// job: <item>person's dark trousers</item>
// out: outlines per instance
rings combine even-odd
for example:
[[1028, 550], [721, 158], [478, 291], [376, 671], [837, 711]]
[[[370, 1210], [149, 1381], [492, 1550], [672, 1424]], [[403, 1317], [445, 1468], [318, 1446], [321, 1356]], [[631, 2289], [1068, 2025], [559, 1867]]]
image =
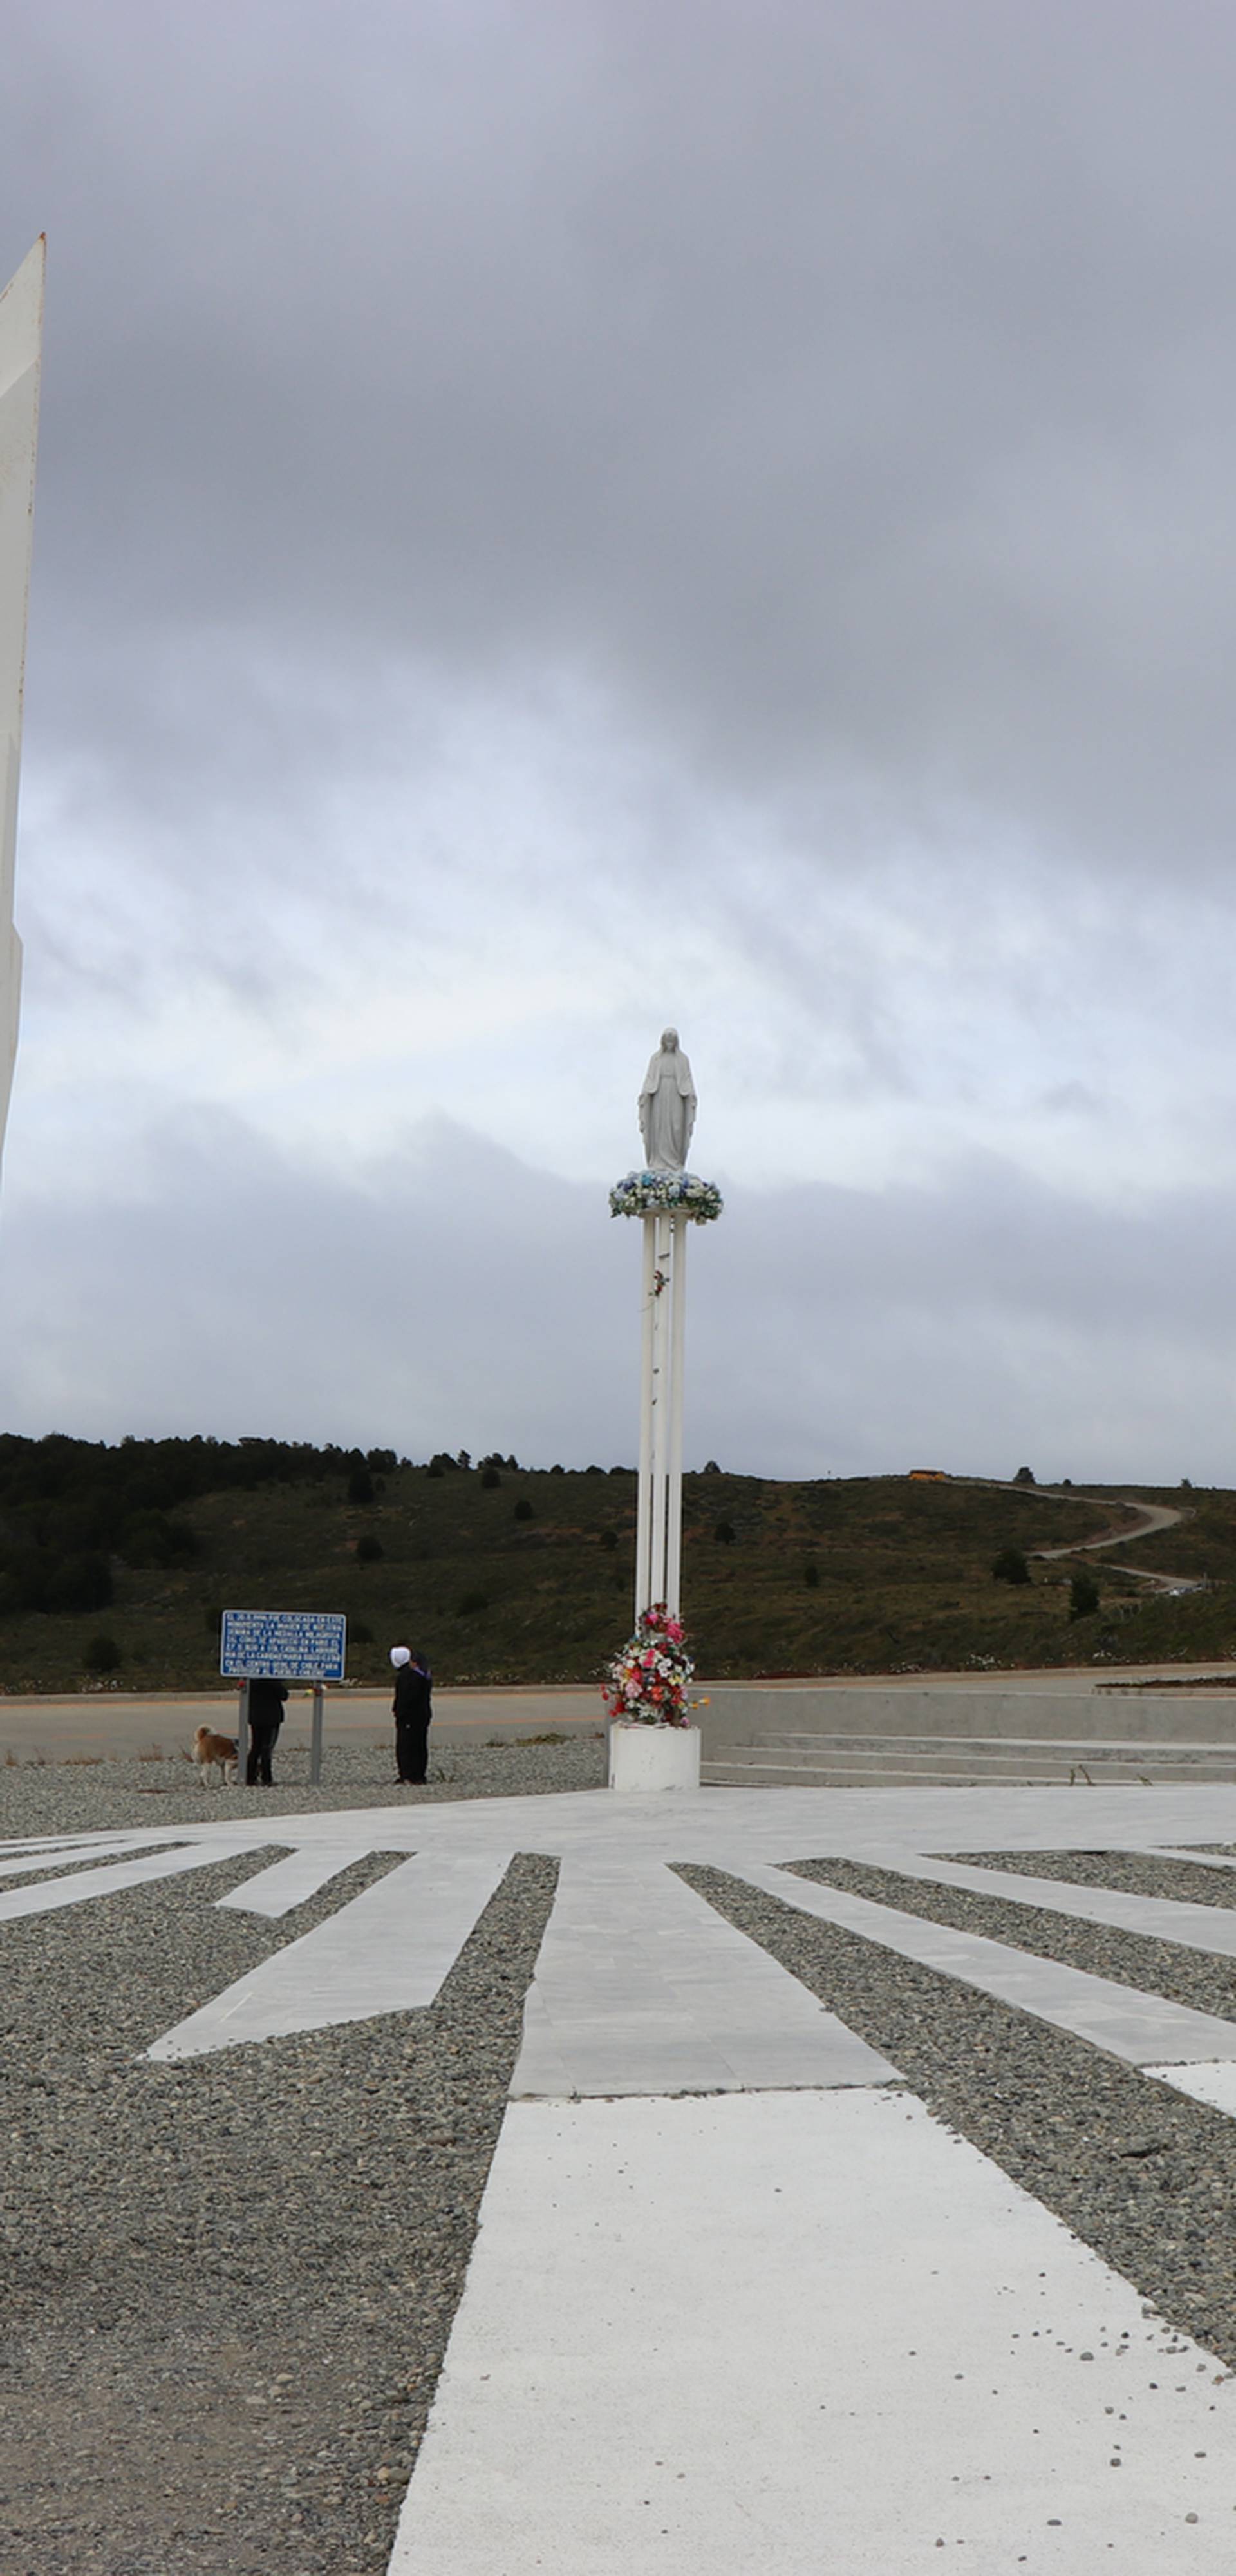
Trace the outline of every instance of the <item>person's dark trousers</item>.
[[246, 1770], [246, 1785], [272, 1785], [271, 1756], [279, 1729], [278, 1724], [265, 1723], [260, 1719], [250, 1725], [249, 1745]]
[[396, 1748], [398, 1773], [401, 1783], [412, 1785], [424, 1785], [427, 1775], [427, 1744], [429, 1721], [427, 1716], [411, 1716], [398, 1720], [396, 1727]]

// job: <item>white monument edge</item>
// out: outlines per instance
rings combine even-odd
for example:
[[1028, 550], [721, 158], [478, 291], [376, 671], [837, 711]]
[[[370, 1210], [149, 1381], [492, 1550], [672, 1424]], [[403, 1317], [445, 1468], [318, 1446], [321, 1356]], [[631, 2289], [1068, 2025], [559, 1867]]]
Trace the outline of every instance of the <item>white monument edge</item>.
[[21, 947], [13, 919], [17, 816], [27, 619], [32, 543], [45, 269], [45, 239], [40, 237], [0, 297], [0, 1145], [2, 1149], [16, 1052], [20, 1003]]

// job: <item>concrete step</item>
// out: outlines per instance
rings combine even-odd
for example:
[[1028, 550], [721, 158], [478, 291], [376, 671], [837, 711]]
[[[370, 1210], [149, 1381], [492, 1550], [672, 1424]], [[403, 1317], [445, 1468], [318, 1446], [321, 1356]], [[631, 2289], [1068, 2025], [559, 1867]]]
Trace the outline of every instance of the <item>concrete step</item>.
[[986, 1739], [836, 1738], [813, 1736], [718, 1747], [702, 1761], [702, 1777], [708, 1785], [763, 1786], [955, 1786], [1005, 1783], [1017, 1785], [1084, 1783], [1155, 1785], [1236, 1781], [1236, 1749], [1203, 1745]]
[[878, 1756], [882, 1753], [911, 1751], [926, 1760], [972, 1760], [986, 1756], [1057, 1761], [1061, 1758], [1103, 1761], [1114, 1758], [1134, 1761], [1146, 1754], [1198, 1762], [1225, 1762], [1236, 1757], [1236, 1729], [1229, 1744], [1173, 1738], [990, 1735], [901, 1733], [761, 1732], [757, 1738], [713, 1739], [708, 1750], [712, 1759], [756, 1759], [773, 1754], [788, 1761], [819, 1756], [827, 1758]]

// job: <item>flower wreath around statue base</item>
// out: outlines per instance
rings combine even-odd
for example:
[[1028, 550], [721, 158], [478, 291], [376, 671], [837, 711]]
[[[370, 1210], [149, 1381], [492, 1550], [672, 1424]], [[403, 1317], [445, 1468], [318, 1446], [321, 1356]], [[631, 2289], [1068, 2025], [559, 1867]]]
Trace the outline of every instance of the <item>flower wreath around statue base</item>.
[[693, 1703], [686, 1696], [694, 1671], [681, 1621], [659, 1602], [641, 1614], [634, 1634], [611, 1663], [601, 1691], [611, 1718], [626, 1723], [683, 1728], [691, 1727]]
[[629, 1173], [610, 1190], [609, 1201], [611, 1216], [637, 1216], [653, 1214], [681, 1215], [699, 1224], [717, 1220], [723, 1212], [724, 1201], [717, 1185], [689, 1172], [654, 1172], [646, 1169]]

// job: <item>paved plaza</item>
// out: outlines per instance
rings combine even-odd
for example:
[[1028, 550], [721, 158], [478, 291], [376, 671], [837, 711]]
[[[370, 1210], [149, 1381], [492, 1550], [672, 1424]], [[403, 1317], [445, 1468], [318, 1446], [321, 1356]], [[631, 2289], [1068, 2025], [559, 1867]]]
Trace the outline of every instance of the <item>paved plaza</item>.
[[[1172, 1975], [1133, 1985], [1127, 1960], [1162, 1957], [1236, 1992], [1236, 1863], [1202, 1846], [1236, 1844], [1236, 1788], [1186, 1790], [748, 1791], [620, 1798], [605, 1791], [239, 1820], [223, 1799], [204, 1822], [7, 1844], [0, 1855], [0, 1928], [94, 1904], [237, 1862], [235, 1884], [201, 1904], [201, 2000], [148, 2044], [154, 2064], [214, 2057], [431, 2006], [517, 1854], [559, 1864], [467, 2280], [388, 2563], [397, 2576], [516, 2576], [545, 2567], [608, 2576], [634, 2569], [908, 2575], [961, 2548], [979, 2569], [1227, 2569], [1236, 2541], [1227, 2362], [925, 2102], [904, 2069], [723, 1910], [715, 1889], [860, 1950], [873, 1985], [890, 1965], [1123, 2074], [1152, 2129], [1157, 2103], [1224, 2128], [1236, 2105], [1236, 2017], [1181, 1998]], [[378, 1854], [383, 1873], [232, 1981], [210, 1976], [211, 1917], [281, 1919]], [[1046, 1954], [1053, 1921], [1066, 1938], [1115, 1943], [1117, 1976]], [[1106, 1883], [1035, 1875], [1035, 1854], [1106, 1856]], [[896, 1905], [793, 1867], [810, 1862], [902, 1892]], [[938, 1917], [991, 1907], [1002, 1938]], [[1140, 1869], [1182, 1893], [1131, 1893]]]

